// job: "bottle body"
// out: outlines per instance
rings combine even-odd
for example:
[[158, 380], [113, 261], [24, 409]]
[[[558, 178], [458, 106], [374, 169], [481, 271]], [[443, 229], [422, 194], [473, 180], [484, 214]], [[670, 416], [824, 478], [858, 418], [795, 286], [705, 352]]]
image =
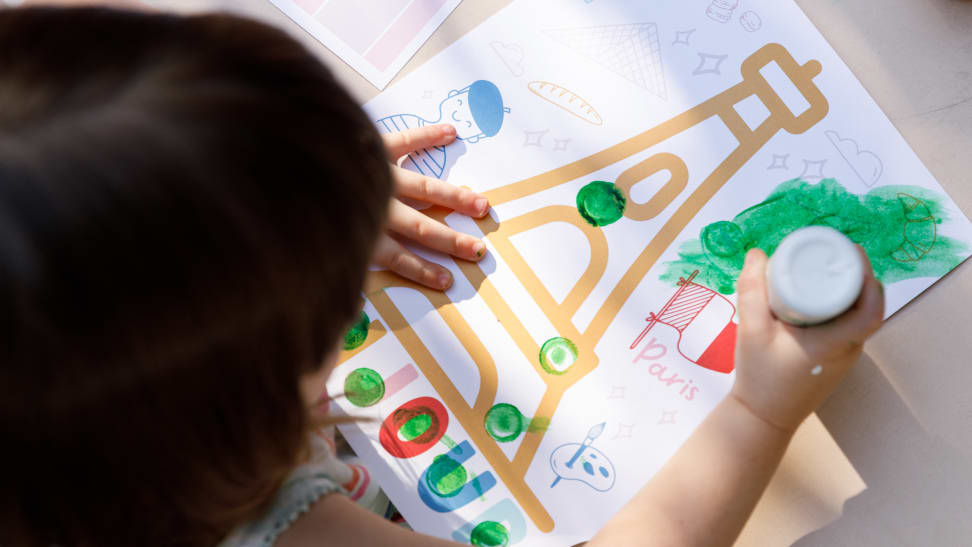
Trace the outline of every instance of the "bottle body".
[[781, 320], [795, 325], [806, 326], [823, 323], [843, 313], [858, 299], [862, 288], [865, 263], [856, 245], [841, 232], [827, 226], [811, 226], [797, 230], [784, 238], [771, 257], [766, 270], [769, 304], [774, 314]]

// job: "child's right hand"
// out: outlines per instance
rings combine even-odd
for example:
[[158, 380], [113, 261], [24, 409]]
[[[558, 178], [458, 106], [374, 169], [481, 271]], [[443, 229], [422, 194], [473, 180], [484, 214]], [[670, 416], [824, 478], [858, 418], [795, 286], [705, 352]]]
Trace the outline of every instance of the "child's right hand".
[[[484, 217], [489, 212], [489, 204], [486, 198], [468, 189], [455, 186], [449, 183], [408, 170], [393, 163], [391, 167], [395, 184], [395, 196], [391, 200], [386, 232], [379, 239], [374, 256], [374, 261], [403, 277], [433, 289], [446, 290], [452, 285], [453, 279], [449, 270], [410, 251], [402, 242], [409, 242], [468, 261], [479, 261], [485, 256], [486, 246], [482, 241], [470, 235], [459, 232], [403, 203], [399, 198], [407, 198], [445, 207], [478, 219]], [[413, 151], [447, 145], [456, 140], [457, 130], [451, 125], [441, 124], [411, 129], [382, 136], [389, 159], [394, 163]]]
[[[731, 395], [758, 417], [769, 424], [788, 433], [794, 431], [811, 412], [827, 397], [861, 355], [864, 341], [881, 327], [884, 313], [884, 298], [882, 286], [875, 278], [865, 253], [861, 250], [865, 263], [865, 278], [861, 295], [855, 304], [844, 314], [826, 324], [810, 327], [797, 327], [778, 320], [770, 311], [765, 282], [766, 255], [760, 250], [751, 250], [746, 257], [746, 263], [737, 283], [740, 320], [735, 357], [737, 372]], [[823, 368], [816, 374], [812, 373], [818, 365]]]

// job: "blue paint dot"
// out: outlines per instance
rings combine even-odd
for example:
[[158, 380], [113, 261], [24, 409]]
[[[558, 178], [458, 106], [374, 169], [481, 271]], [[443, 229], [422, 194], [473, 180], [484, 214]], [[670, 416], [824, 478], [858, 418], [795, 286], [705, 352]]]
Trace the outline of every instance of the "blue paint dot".
[[584, 471], [589, 475], [593, 475], [594, 474], [593, 467], [589, 462], [584, 462], [583, 467]]
[[609, 476], [609, 472], [603, 467], [599, 467], [599, 471], [603, 477], [607, 478]]

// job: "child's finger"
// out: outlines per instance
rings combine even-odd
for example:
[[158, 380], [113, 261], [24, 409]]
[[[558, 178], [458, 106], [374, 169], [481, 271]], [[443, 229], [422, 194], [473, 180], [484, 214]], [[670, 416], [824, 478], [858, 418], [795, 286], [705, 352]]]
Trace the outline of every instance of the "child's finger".
[[424, 176], [409, 170], [393, 165], [392, 171], [396, 184], [396, 190], [398, 195], [443, 206], [461, 213], [477, 218], [481, 218], [487, 214], [489, 207], [488, 199], [466, 188], [459, 187], [437, 179]]
[[383, 135], [383, 139], [389, 159], [394, 162], [403, 156], [413, 151], [434, 146], [446, 146], [455, 140], [457, 133], [453, 126], [446, 124], [439, 124], [421, 127]]
[[419, 284], [435, 289], [443, 290], [447, 289], [452, 285], [453, 279], [448, 269], [417, 256], [387, 234], [383, 234], [376, 247], [374, 258], [375, 263]]
[[773, 323], [773, 318], [769, 308], [765, 279], [765, 271], [767, 260], [766, 256], [760, 249], [752, 249], [746, 254], [744, 267], [737, 281], [738, 296], [737, 301], [740, 318], [740, 331], [749, 334], [759, 334], [767, 331]]
[[393, 198], [391, 205], [388, 223], [388, 228], [398, 234], [432, 249], [460, 258], [472, 261], [478, 261], [485, 255], [486, 249], [483, 242], [472, 236], [461, 233], [429, 217]]

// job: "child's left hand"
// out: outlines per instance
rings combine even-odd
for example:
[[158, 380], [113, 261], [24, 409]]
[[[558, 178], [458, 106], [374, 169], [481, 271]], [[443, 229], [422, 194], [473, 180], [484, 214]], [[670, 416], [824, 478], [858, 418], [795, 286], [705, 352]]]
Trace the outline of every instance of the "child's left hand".
[[[452, 285], [452, 276], [448, 269], [420, 257], [410, 251], [401, 243], [401, 239], [411, 240], [430, 248], [468, 261], [478, 261], [486, 254], [485, 243], [472, 236], [458, 232], [401, 202], [398, 198], [404, 197], [443, 206], [479, 219], [487, 214], [489, 206], [486, 198], [472, 191], [392, 165], [396, 196], [391, 200], [387, 228], [377, 245], [373, 261], [406, 278], [431, 288], [445, 290]], [[450, 144], [456, 137], [455, 127], [444, 124], [412, 129], [383, 136], [389, 159], [393, 163], [412, 151]]]

